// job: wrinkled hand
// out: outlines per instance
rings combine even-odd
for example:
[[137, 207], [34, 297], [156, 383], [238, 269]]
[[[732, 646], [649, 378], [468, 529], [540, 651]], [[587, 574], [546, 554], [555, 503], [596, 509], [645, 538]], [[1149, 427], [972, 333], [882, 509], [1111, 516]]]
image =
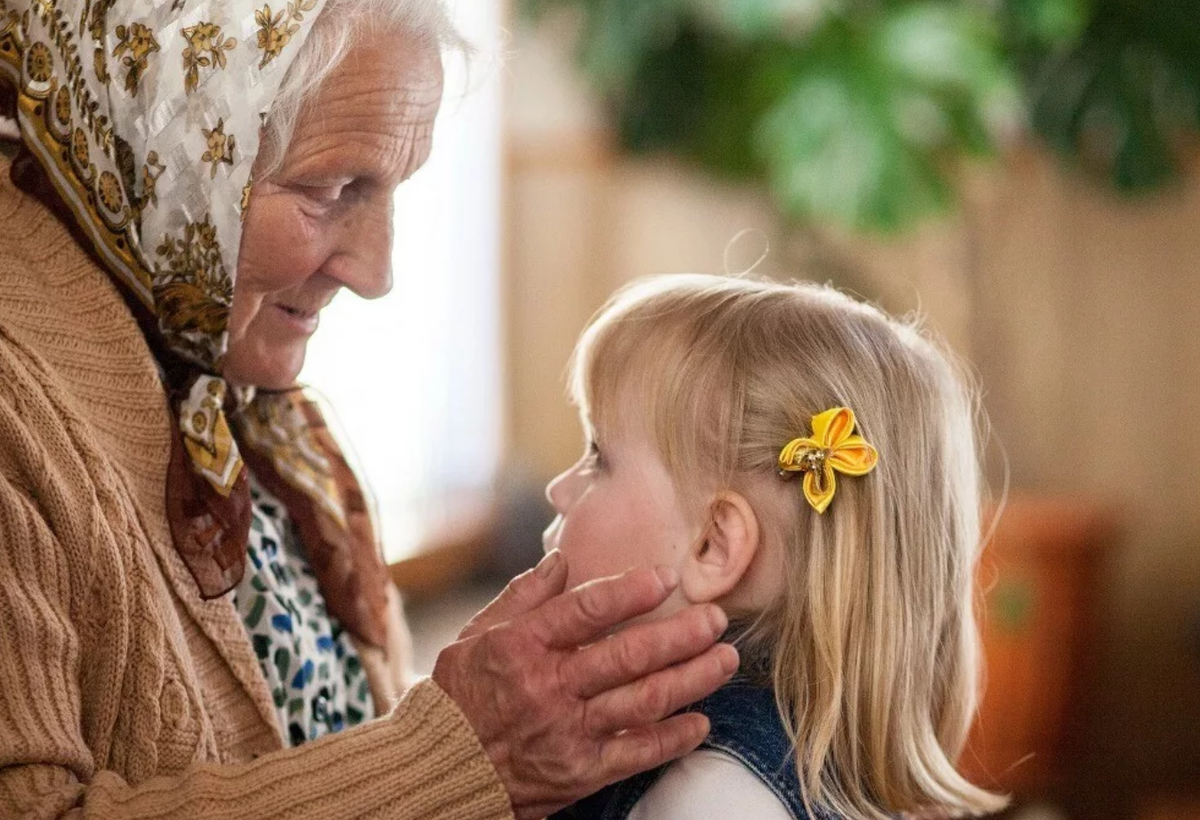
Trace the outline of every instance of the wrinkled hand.
[[608, 632], [621, 622], [654, 609], [667, 598], [679, 581], [672, 570], [635, 569], [617, 577], [595, 581], [565, 593], [566, 561], [555, 551], [534, 569], [518, 577], [464, 629], [459, 641], [441, 651], [432, 676], [465, 713], [506, 787], [518, 818], [541, 818], [607, 784], [672, 760], [694, 749], [708, 733], [708, 718], [694, 713], [671, 716], [680, 708], [711, 693], [737, 670], [737, 653], [730, 645], [714, 644], [727, 625], [723, 612], [715, 605], [693, 606], [659, 622], [633, 626], [607, 638]]

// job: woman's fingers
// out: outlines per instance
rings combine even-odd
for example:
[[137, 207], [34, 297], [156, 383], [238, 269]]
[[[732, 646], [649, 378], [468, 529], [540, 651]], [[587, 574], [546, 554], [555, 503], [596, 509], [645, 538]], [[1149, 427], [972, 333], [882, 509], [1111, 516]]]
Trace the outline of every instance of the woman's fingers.
[[631, 626], [610, 637], [596, 642], [580, 650], [564, 665], [563, 672], [567, 685], [581, 697], [589, 698], [603, 691], [615, 688], [671, 665], [696, 656], [723, 634], [727, 627], [727, 619], [721, 608], [711, 605], [689, 607], [661, 621]]
[[498, 624], [506, 622], [534, 609], [564, 590], [567, 576], [567, 562], [558, 549], [549, 553], [533, 568], [513, 579], [495, 599], [469, 621], [460, 634], [460, 640], [480, 633]]
[[[667, 716], [715, 690], [736, 671], [737, 655], [731, 646], [712, 646], [725, 622], [704, 607], [694, 607], [658, 623], [640, 625], [598, 645], [580, 648], [632, 617], [655, 609], [677, 585], [677, 575], [643, 569], [595, 582], [532, 604], [565, 583], [552, 566], [547, 580], [532, 576], [516, 580], [458, 641], [442, 650], [432, 673], [433, 680], [458, 704], [499, 774], [518, 818], [537, 818], [634, 772], [660, 765], [694, 748], [704, 737], [705, 719], [695, 715]], [[506, 612], [522, 613], [508, 621], [501, 618]]]
[[601, 765], [605, 782], [614, 782], [658, 766], [682, 756], [695, 749], [709, 733], [709, 722], [706, 716], [697, 713], [687, 713], [675, 716], [652, 725], [632, 729], [607, 739], [601, 750]]
[[665, 601], [678, 584], [678, 574], [672, 569], [661, 567], [655, 569], [643, 568], [632, 569], [618, 576], [591, 581], [549, 601], [523, 619], [533, 634], [545, 645], [553, 647], [574, 647], [594, 641], [625, 621], [651, 611]]
[[[604, 742], [598, 753], [595, 769], [596, 787], [623, 779], [667, 763], [682, 756], [695, 749], [709, 733], [709, 720], [698, 712], [679, 715], [651, 726], [640, 727], [627, 731]], [[563, 807], [563, 802], [551, 798], [545, 801], [514, 807], [517, 818], [544, 818]]]
[[729, 644], [718, 644], [689, 661], [654, 673], [626, 685], [600, 693], [587, 702], [585, 721], [586, 730], [591, 736], [602, 737], [631, 728], [655, 724], [686, 706], [706, 696], [723, 683], [737, 670], [738, 652]]

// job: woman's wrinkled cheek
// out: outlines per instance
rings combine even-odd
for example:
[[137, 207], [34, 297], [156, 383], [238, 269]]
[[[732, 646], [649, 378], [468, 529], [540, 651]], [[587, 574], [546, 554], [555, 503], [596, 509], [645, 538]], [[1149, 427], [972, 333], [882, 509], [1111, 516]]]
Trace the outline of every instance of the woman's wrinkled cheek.
[[244, 337], [249, 327], [262, 308], [266, 296], [245, 286], [239, 281], [235, 287], [228, 328], [231, 343]]
[[264, 295], [286, 291], [303, 283], [319, 266], [323, 236], [317, 221], [303, 210], [301, 196], [272, 185], [261, 193], [252, 194], [240, 247], [237, 279], [235, 283], [235, 304], [241, 291], [260, 300]]
[[[263, 261], [270, 259], [270, 244], [269, 231], [264, 230], [263, 218], [248, 218], [241, 243], [228, 329], [232, 340], [242, 337], [262, 308], [266, 296], [269, 291], [270, 272], [263, 269]], [[262, 214], [262, 208], [257, 213]]]

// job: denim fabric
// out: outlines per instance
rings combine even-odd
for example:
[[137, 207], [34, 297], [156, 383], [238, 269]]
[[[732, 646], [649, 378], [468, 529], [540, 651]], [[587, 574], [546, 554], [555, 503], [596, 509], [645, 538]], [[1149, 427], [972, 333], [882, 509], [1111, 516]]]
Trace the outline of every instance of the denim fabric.
[[[691, 707], [687, 711], [700, 711], [710, 719], [711, 732], [701, 747], [721, 751], [737, 759], [771, 790], [797, 820], [838, 820], [834, 815], [819, 811], [813, 816], [804, 809], [791, 744], [778, 713], [772, 690], [751, 684], [743, 678], [736, 678], [712, 695]], [[664, 766], [611, 785], [553, 815], [551, 820], [625, 820], [638, 800], [649, 790], [665, 770]]]

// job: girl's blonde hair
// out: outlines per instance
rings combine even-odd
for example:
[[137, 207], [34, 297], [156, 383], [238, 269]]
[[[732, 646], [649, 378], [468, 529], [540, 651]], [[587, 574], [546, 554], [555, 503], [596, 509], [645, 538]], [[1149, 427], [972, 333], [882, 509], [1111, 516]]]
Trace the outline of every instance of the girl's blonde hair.
[[[636, 281], [615, 294], [583, 333], [572, 360], [571, 390], [584, 415], [599, 429], [637, 425], [657, 448], [682, 495], [698, 499], [700, 488], [730, 487], [747, 495], [771, 541], [785, 545], [783, 593], [749, 628], [742, 647], [744, 659], [762, 658], [794, 745], [804, 800], [853, 818], [883, 818], [896, 812], [956, 814], [994, 812], [1006, 801], [969, 783], [954, 768], [975, 712], [980, 655], [972, 602], [973, 573], [980, 546], [981, 482], [975, 435], [976, 401], [962, 373], [920, 330], [827, 287], [697, 275], [672, 275]], [[820, 516], [806, 503], [798, 482], [774, 479], [780, 449], [792, 438], [811, 434], [811, 416], [838, 405], [855, 411], [859, 431], [881, 453], [877, 468], [864, 478], [840, 478], [831, 507]]]

